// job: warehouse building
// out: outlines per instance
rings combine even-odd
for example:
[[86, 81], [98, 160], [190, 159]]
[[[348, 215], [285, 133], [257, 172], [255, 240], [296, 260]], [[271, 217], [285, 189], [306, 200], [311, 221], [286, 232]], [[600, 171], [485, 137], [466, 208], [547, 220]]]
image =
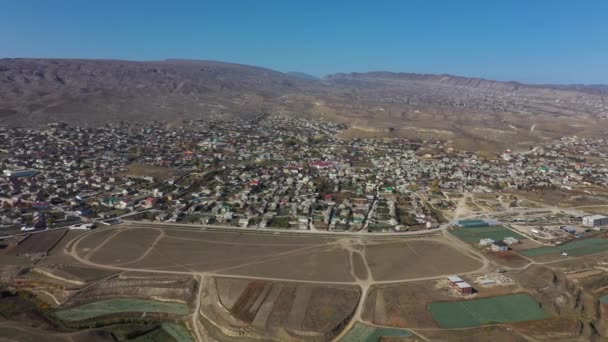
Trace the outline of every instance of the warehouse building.
[[497, 241], [493, 243], [492, 242], [491, 249], [492, 251], [499, 252], [504, 252], [509, 250], [509, 246], [503, 241]]
[[448, 283], [449, 281], [450, 285], [455, 286], [455, 284], [462, 282], [464, 282], [465, 281], [461, 278], [457, 276], [449, 276], [448, 279]]
[[608, 225], [608, 217], [601, 215], [589, 215], [591, 216], [587, 216], [583, 217], [583, 221], [582, 222], [584, 226], [591, 227], [596, 227], [601, 226]]
[[460, 282], [456, 284], [456, 287], [460, 294], [471, 294], [473, 293], [473, 289], [471, 285], [466, 282]]
[[449, 284], [454, 288], [461, 294], [472, 294], [473, 292], [473, 287], [461, 278], [457, 276], [449, 276], [448, 279]]

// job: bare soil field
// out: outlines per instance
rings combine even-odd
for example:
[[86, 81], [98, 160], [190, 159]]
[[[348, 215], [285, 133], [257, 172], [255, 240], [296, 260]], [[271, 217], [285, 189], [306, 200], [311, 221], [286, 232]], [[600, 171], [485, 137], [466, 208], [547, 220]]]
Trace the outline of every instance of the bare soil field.
[[517, 268], [523, 267], [531, 262], [529, 260], [521, 256], [513, 251], [508, 251], [506, 252], [486, 252], [485, 255], [491, 260], [497, 264], [502, 266]]
[[63, 250], [77, 237], [81, 235], [86, 233], [88, 231], [82, 230], [68, 230], [68, 231], [65, 237], [50, 251], [49, 256], [53, 256], [55, 255], [62, 254]]
[[368, 272], [365, 266], [363, 258], [360, 254], [356, 253], [352, 253], [351, 256], [351, 261], [354, 274], [358, 279], [367, 279], [369, 276]]
[[24, 255], [17, 255], [13, 253], [14, 249], [5, 254], [1, 254], [0, 257], [0, 266], [12, 266], [17, 267], [19, 266], [32, 264], [32, 262], [33, 262], [31, 258]]
[[544, 203], [551, 206], [566, 207], [577, 207], [601, 205], [608, 205], [608, 196], [591, 195], [583, 192], [578, 192], [574, 190], [567, 191], [565, 190], [553, 190], [545, 189], [547, 190], [529, 191], [519, 191], [511, 193], [519, 198], [522, 197], [537, 202]]
[[[285, 333], [315, 337], [328, 337], [333, 335], [333, 331], [352, 315], [359, 300], [360, 292], [358, 288], [354, 286], [304, 284], [292, 282], [272, 282], [243, 279], [229, 279], [218, 277], [210, 281], [215, 284], [206, 294], [203, 301], [207, 306], [207, 313], [210, 313], [216, 322], [223, 322], [224, 327], [237, 327], [248, 330], [254, 330], [257, 335], [264, 336], [264, 340], [274, 340]], [[210, 309], [210, 305], [218, 304], [224, 306], [224, 310]]]
[[471, 329], [457, 330], [431, 330], [419, 331], [418, 333], [429, 340], [434, 341], [466, 342], [473, 341], [489, 341], [512, 342], [522, 342], [529, 341], [529, 339], [508, 327], [500, 326], [490, 326]]
[[[87, 233], [87, 231], [79, 230], [68, 230], [66, 235], [50, 252], [46, 257], [38, 261], [37, 266], [41, 266], [51, 268], [63, 267], [72, 266], [77, 267], [82, 266], [80, 263], [67, 253], [67, 249], [68, 250], [72, 242], [76, 240], [80, 236]], [[101, 269], [99, 273], [104, 273]], [[100, 233], [103, 231], [99, 231]]]
[[344, 282], [350, 282], [354, 280], [350, 274], [349, 255], [347, 251], [336, 249], [317, 249], [301, 253], [274, 258], [269, 260], [246, 265], [225, 270], [218, 271], [218, 273], [223, 274], [274, 278], [315, 281]]
[[68, 263], [74, 260], [65, 253], [66, 249], [71, 242], [75, 239], [81, 235], [86, 233], [86, 231], [80, 230], [68, 230], [66, 235], [57, 243], [49, 253], [47, 257], [41, 260], [42, 263]]
[[13, 251], [14, 254], [19, 255], [31, 255], [35, 254], [46, 253], [57, 244], [59, 243], [60, 239], [62, 239], [66, 233], [66, 230], [62, 229], [58, 230], [52, 230], [50, 231], [32, 234], [21, 242], [17, 246]]
[[438, 301], [454, 300], [454, 298], [442, 290], [436, 287], [434, 281], [420, 281], [400, 285], [382, 286], [376, 286], [372, 288], [367, 297], [362, 315], [363, 319], [374, 324], [386, 326], [405, 328], [439, 328], [426, 306], [431, 302]]
[[215, 277], [215, 283], [220, 301], [223, 306], [228, 309], [232, 309], [236, 302], [239, 298], [241, 294], [250, 283], [241, 278], [233, 278]]
[[53, 265], [53, 268], [45, 268], [44, 271], [47, 271], [52, 274], [64, 279], [80, 281], [85, 282], [89, 282], [97, 280], [111, 275], [117, 273], [117, 271], [94, 268], [84, 266], [70, 265]]
[[[350, 262], [347, 251], [332, 242], [337, 239], [327, 239], [290, 237], [262, 236], [234, 233], [217, 233], [201, 231], [195, 232], [163, 228], [162, 232], [167, 235], [155, 241], [159, 234], [157, 229], [128, 229], [118, 233], [118, 229], [95, 232], [83, 238], [76, 246], [78, 252], [89, 253], [91, 261], [103, 265], [116, 264], [131, 268], [174, 270], [190, 272], [212, 271], [220, 273], [274, 278], [347, 282], [353, 280], [350, 274]], [[156, 246], [148, 251], [154, 241]], [[105, 248], [92, 247], [101, 245]]]
[[[129, 267], [134, 268], [169, 268], [192, 271], [196, 272], [216, 270], [243, 265], [256, 259], [278, 257], [283, 254], [292, 252], [299, 247], [277, 246], [266, 246], [231, 244], [216, 244], [212, 242], [207, 242], [195, 241], [184, 239], [163, 238], [157, 244], [153, 250], [144, 258], [140, 261], [130, 264]], [[118, 255], [122, 250], [115, 250]]]
[[132, 228], [122, 231], [117, 235], [113, 235], [103, 242], [106, 248], [99, 249], [91, 253], [88, 258], [95, 263], [108, 264], [125, 264], [134, 261], [145, 253], [153, 243], [161, 234], [161, 230], [151, 229], [143, 229]]
[[582, 256], [575, 258], [569, 258], [562, 261], [550, 264], [551, 268], [562, 270], [565, 274], [573, 271], [578, 271], [587, 269], [597, 267], [603, 268], [608, 267], [608, 253], [599, 253]]
[[[83, 238], [75, 245], [78, 255], [100, 265], [115, 265], [121, 267], [189, 272], [210, 272], [222, 274], [281, 279], [333, 282], [354, 282], [351, 270], [359, 279], [367, 279], [366, 261], [375, 280], [395, 280], [426, 277], [473, 271], [481, 266], [481, 262], [438, 239], [401, 239], [397, 240], [375, 239], [365, 240], [363, 244], [349, 239], [262, 235], [228, 232], [212, 232], [165, 228], [117, 228], [94, 232]], [[351, 258], [350, 248], [365, 248], [365, 260], [358, 254]]]
[[83, 239], [78, 241], [78, 249], [75, 251], [82, 257], [87, 257], [88, 254], [96, 248], [103, 244], [108, 238], [115, 234], [120, 234], [118, 229], [105, 228], [101, 229], [98, 228], [91, 233]]
[[543, 340], [562, 341], [583, 341], [588, 339], [578, 333], [580, 328], [579, 322], [576, 317], [553, 317], [548, 319], [535, 321], [519, 322], [511, 323], [515, 331], [536, 338]]
[[273, 235], [257, 235], [245, 232], [239, 233], [234, 232], [198, 231], [186, 228], [183, 229], [167, 226], [165, 232], [167, 238], [171, 238], [204, 242], [210, 242], [216, 244], [226, 244], [266, 246], [306, 246], [335, 241], [338, 238], [329, 238], [313, 236], [300, 236], [296, 238], [292, 236]]
[[[309, 298], [307, 308], [303, 319], [301, 325], [304, 330], [321, 331], [327, 332], [339, 325], [344, 321], [344, 317], [347, 316], [354, 311], [360, 296], [358, 289], [351, 287], [327, 287], [317, 286], [312, 289], [312, 293]], [[329, 303], [330, 307], [326, 307]]]
[[366, 256], [374, 278], [378, 281], [425, 277], [472, 271], [481, 267], [482, 263], [459, 251], [455, 248], [443, 242], [436, 241], [411, 239], [413, 240], [402, 240], [392, 243], [372, 245], [366, 246]]

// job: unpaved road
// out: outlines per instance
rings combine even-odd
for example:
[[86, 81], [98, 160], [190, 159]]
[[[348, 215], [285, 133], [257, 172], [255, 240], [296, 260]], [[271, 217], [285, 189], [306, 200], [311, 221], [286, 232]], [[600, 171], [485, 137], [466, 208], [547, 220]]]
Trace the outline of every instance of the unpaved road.
[[[343, 337], [357, 321], [362, 321], [361, 316], [364, 308], [366, 295], [374, 285], [392, 284], [444, 278], [452, 274], [443, 274], [421, 277], [406, 278], [395, 280], [380, 281], [374, 280], [373, 275], [364, 246], [383, 242], [376, 239], [366, 239], [365, 235], [354, 238], [346, 237], [329, 241], [325, 241], [318, 244], [306, 245], [287, 252], [281, 252], [265, 256], [234, 267], [228, 267], [207, 272], [201, 272], [187, 269], [183, 271], [171, 270], [162, 270], [151, 268], [128, 267], [128, 264], [100, 264], [92, 261], [87, 257], [80, 256], [78, 252], [79, 243], [88, 236], [97, 232], [92, 231], [77, 237], [69, 244], [65, 252], [82, 264], [96, 268], [120, 271], [129, 271], [164, 274], [186, 274], [196, 277], [199, 283], [194, 312], [191, 317], [191, 322], [193, 333], [198, 341], [203, 341], [203, 335], [200, 331], [199, 313], [201, 304], [202, 287], [205, 277], [216, 276], [235, 278], [243, 278], [267, 281], [307, 283], [317, 284], [350, 285], [357, 285], [361, 291], [361, 295], [353, 316], [347, 325], [334, 340], [337, 341]], [[231, 268], [252, 265], [273, 259], [296, 253], [307, 253], [321, 245], [344, 249], [350, 253], [358, 255], [361, 259], [368, 276], [359, 279], [354, 271], [353, 258], [349, 257], [349, 261], [353, 280], [344, 282], [291, 279], [276, 277], [260, 277], [237, 275], [229, 275], [216, 273]], [[488, 268], [490, 263], [485, 257], [474, 250], [467, 244], [457, 239], [442, 229], [443, 237], [450, 245], [456, 246], [458, 250], [481, 262], [482, 266], [475, 270], [458, 274], [463, 275], [484, 272]], [[149, 254], [161, 239], [168, 236], [163, 232], [143, 254], [138, 260]], [[141, 227], [133, 228], [110, 227], [104, 229], [116, 229], [118, 233], [112, 234], [106, 239], [114, 238], [120, 232], [130, 229], [146, 229]], [[438, 238], [415, 238], [407, 241], [428, 240], [437, 241]], [[107, 246], [107, 240], [99, 244], [97, 249]], [[159, 230], [159, 227], [150, 227], [147, 229]], [[264, 248], [272, 247], [269, 245], [259, 246]], [[297, 244], [287, 244], [297, 248]]]

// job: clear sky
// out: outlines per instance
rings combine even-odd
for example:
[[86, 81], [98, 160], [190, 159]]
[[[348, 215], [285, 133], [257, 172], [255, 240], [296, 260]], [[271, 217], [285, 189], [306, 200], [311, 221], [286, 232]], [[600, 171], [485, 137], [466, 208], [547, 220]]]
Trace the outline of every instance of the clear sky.
[[196, 1], [112, 0], [0, 0], [0, 57], [51, 57], [153, 60], [176, 58], [220, 60], [261, 66], [283, 71], [301, 71], [316, 75], [340, 72], [381, 70], [426, 73], [441, 73], [538, 83], [608, 83], [608, 0], [448, 0], [392, 1], [288, 0]]

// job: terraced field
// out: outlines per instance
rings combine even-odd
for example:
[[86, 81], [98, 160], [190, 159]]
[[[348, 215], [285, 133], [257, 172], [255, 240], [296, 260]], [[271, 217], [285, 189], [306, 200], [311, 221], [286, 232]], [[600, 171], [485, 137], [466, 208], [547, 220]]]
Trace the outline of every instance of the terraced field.
[[377, 327], [357, 322], [352, 328], [339, 342], [374, 342], [379, 341], [383, 338], [406, 338], [414, 336], [409, 330], [402, 329], [384, 328]]
[[174, 338], [178, 342], [187, 342], [194, 341], [193, 337], [187, 329], [182, 325], [177, 324], [168, 322], [164, 322], [162, 325], [162, 329]]
[[55, 245], [59, 243], [61, 239], [65, 236], [68, 231], [64, 229], [58, 229], [39, 233], [31, 234], [25, 239], [15, 248], [14, 253], [18, 255], [29, 255], [33, 254], [46, 253], [52, 249]]
[[53, 314], [58, 318], [67, 321], [79, 321], [110, 314], [137, 312], [144, 312], [165, 313], [181, 315], [185, 315], [189, 313], [189, 309], [187, 305], [179, 303], [162, 302], [149, 300], [135, 299], [128, 299], [118, 298], [116, 299], [111, 299], [94, 302], [63, 310], [58, 311]]
[[359, 291], [355, 286], [321, 285], [316, 285], [247, 280], [243, 279], [217, 278], [215, 286], [218, 292], [218, 300], [231, 315], [246, 323], [257, 327], [284, 326], [299, 330], [328, 332], [332, 330], [354, 311], [360, 295]]

